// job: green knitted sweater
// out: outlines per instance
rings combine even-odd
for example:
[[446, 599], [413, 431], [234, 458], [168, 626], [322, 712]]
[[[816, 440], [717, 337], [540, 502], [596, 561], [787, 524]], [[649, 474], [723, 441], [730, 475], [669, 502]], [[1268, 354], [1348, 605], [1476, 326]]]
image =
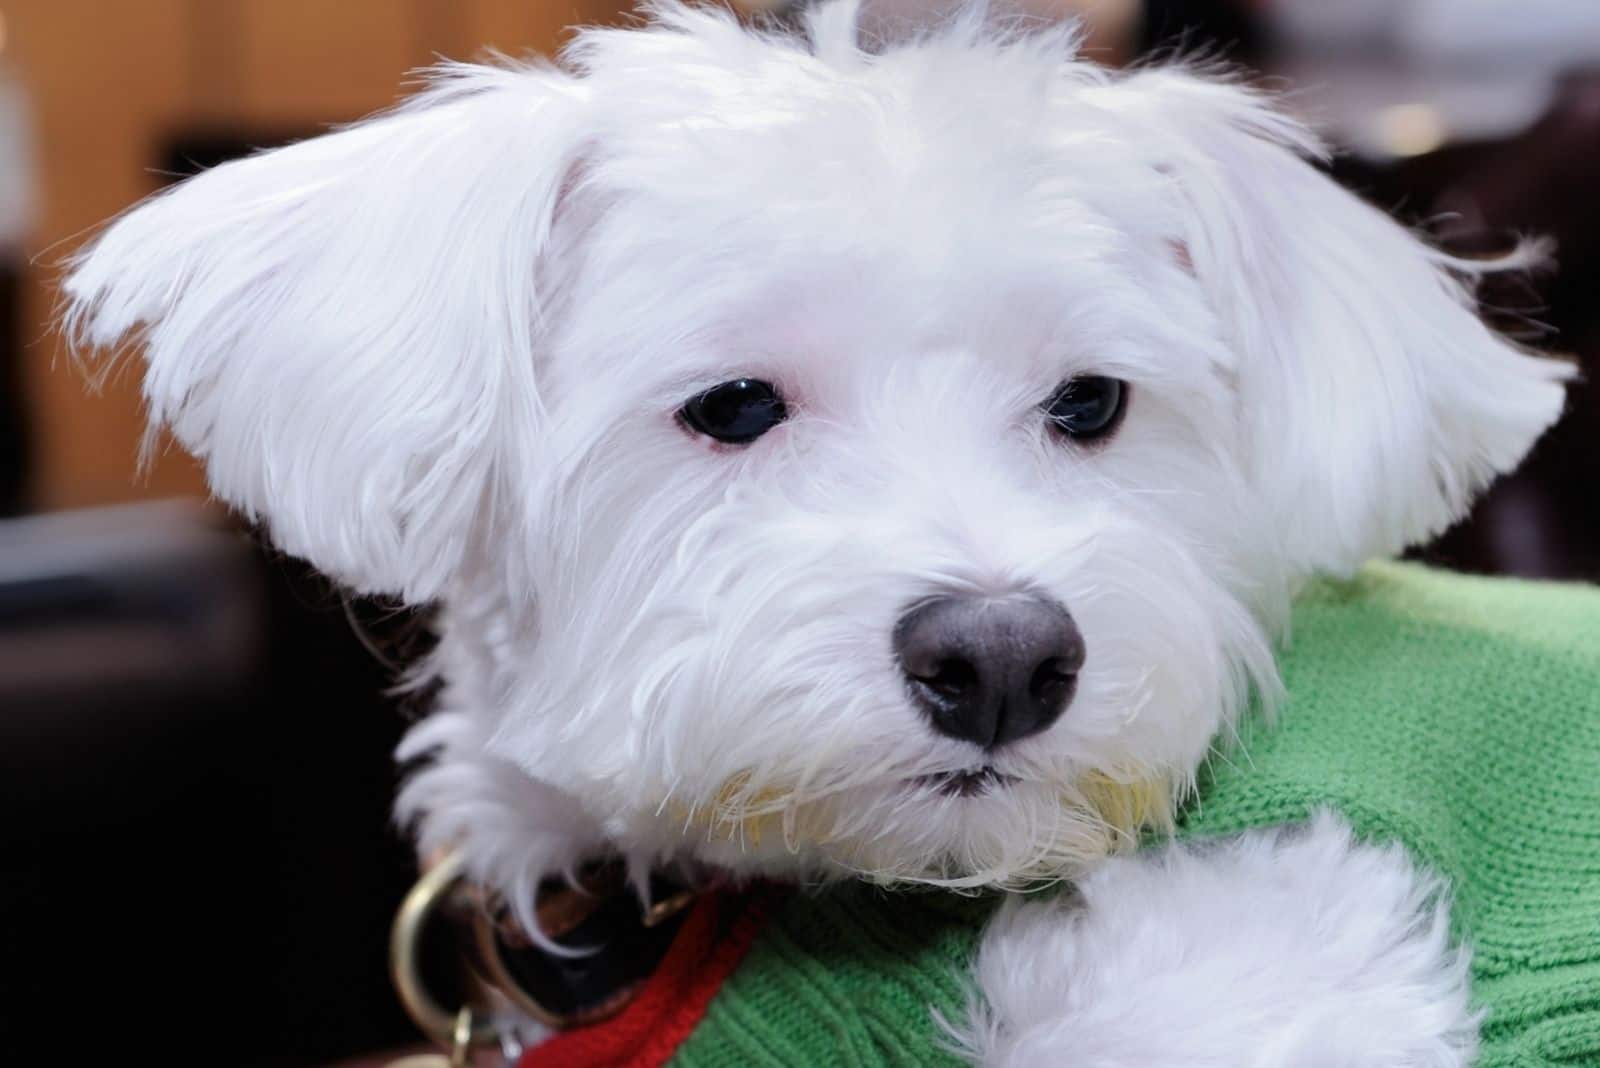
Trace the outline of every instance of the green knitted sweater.
[[[1483, 1031], [1481, 1066], [1600, 1065], [1600, 589], [1460, 577], [1405, 564], [1370, 565], [1353, 583], [1319, 585], [1297, 603], [1293, 647], [1281, 661], [1290, 696], [1275, 727], [1250, 729], [1244, 741], [1249, 758], [1214, 762], [1181, 822], [1182, 834], [1213, 835], [1303, 819], [1313, 807], [1331, 804], [1374, 841], [1396, 839], [1452, 882], [1456, 933], [1473, 946], [1474, 995], [1490, 1012]], [[791, 899], [770, 922], [671, 1061], [680, 1068], [954, 1065], [933, 1013], [960, 1022], [967, 1011], [965, 979], [978, 934], [995, 900], [850, 887]]]

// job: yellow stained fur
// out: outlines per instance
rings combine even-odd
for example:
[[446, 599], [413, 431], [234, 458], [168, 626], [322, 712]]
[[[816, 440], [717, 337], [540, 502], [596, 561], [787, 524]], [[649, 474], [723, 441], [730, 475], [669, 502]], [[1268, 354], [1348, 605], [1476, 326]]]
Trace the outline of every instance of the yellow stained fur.
[[[826, 845], [833, 837], [819, 819], [807, 819], [805, 811], [796, 812], [787, 806], [792, 792], [772, 785], [751, 790], [751, 773], [741, 772], [724, 781], [709, 805], [693, 807], [674, 805], [675, 814], [688, 825], [704, 828], [708, 837], [740, 841], [759, 848], [767, 834], [781, 837], [792, 850], [802, 843]], [[1060, 794], [1063, 807], [1088, 813], [1105, 838], [1097, 852], [1119, 852], [1136, 846], [1143, 831], [1148, 829], [1171, 830], [1173, 815], [1173, 791], [1169, 782], [1159, 778], [1118, 779], [1103, 773], [1088, 773]]]
[[1066, 798], [1069, 803], [1077, 801], [1098, 815], [1115, 840], [1107, 844], [1115, 851], [1136, 845], [1142, 832], [1147, 829], [1171, 830], [1173, 818], [1173, 792], [1169, 783], [1160, 779], [1139, 779], [1121, 781], [1101, 773], [1089, 773], [1079, 780], [1073, 795]]

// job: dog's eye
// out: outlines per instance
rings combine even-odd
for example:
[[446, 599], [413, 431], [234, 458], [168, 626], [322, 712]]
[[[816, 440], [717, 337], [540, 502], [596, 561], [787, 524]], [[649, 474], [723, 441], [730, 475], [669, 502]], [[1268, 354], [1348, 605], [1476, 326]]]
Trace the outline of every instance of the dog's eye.
[[725, 443], [742, 444], [755, 440], [787, 418], [787, 409], [775, 387], [770, 383], [753, 379], [738, 379], [720, 384], [689, 400], [680, 411], [680, 418], [693, 430]]
[[1119, 424], [1128, 390], [1125, 383], [1117, 379], [1100, 376], [1080, 376], [1067, 381], [1041, 406], [1056, 429], [1071, 439], [1079, 441], [1093, 441], [1109, 436]]

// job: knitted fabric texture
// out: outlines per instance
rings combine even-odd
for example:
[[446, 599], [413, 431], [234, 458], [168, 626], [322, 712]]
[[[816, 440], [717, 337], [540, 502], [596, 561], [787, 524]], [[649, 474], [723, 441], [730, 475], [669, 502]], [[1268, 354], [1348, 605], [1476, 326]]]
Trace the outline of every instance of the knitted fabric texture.
[[[1248, 729], [1243, 749], [1213, 763], [1180, 821], [1180, 834], [1206, 836], [1302, 820], [1316, 807], [1333, 806], [1371, 841], [1399, 840], [1452, 884], [1456, 935], [1473, 945], [1474, 995], [1490, 1012], [1483, 1031], [1481, 1066], [1600, 1065], [1600, 591], [1577, 587], [1468, 578], [1406, 565], [1371, 565], [1352, 583], [1317, 585], [1297, 602], [1293, 648], [1281, 659], [1289, 696], [1276, 726]], [[679, 1068], [941, 1065], [955, 1062], [934, 1014], [956, 1023], [965, 1018], [968, 968], [981, 928], [996, 899], [923, 892], [888, 893], [858, 884], [794, 898], [778, 911], [671, 1060]]]
[[1277, 726], [1250, 729], [1241, 756], [1215, 762], [1183, 819], [1184, 833], [1211, 835], [1301, 820], [1316, 806], [1333, 806], [1368, 840], [1399, 840], [1451, 884], [1454, 933], [1473, 948], [1473, 996], [1490, 1014], [1484, 1025], [1480, 1068], [1519, 1065], [1600, 1065], [1600, 589], [1465, 577], [1404, 565], [1370, 565], [1353, 583], [1320, 586], [1297, 603], [1292, 651], [1281, 660], [1290, 697]]
[[951, 1043], [936, 1024], [935, 1012], [954, 1023], [966, 1018], [966, 976], [981, 928], [995, 904], [991, 897], [966, 898], [939, 892], [887, 892], [862, 884], [847, 884], [815, 896], [797, 895], [775, 916], [743, 962], [711, 1002], [704, 1018], [670, 1062], [673, 1068], [816, 1068], [823, 1066], [917, 1068], [964, 1064], [945, 1048]]

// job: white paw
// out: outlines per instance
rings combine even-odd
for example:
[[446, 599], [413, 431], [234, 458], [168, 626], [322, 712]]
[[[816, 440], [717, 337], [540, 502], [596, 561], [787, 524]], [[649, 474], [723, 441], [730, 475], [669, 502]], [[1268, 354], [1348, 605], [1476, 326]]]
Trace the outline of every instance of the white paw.
[[1178, 844], [1108, 862], [1080, 883], [1077, 892], [1009, 901], [984, 933], [975, 974], [982, 1000], [964, 1036], [976, 1061], [991, 1066], [1067, 1065], [1094, 1068], [1439, 1068], [1469, 1064], [1476, 1049], [1478, 1017], [1469, 1004], [1467, 953], [1451, 947], [1443, 886], [1412, 863], [1401, 847], [1360, 845], [1340, 818], [1323, 812], [1304, 827], [1254, 832], [1210, 844]]

